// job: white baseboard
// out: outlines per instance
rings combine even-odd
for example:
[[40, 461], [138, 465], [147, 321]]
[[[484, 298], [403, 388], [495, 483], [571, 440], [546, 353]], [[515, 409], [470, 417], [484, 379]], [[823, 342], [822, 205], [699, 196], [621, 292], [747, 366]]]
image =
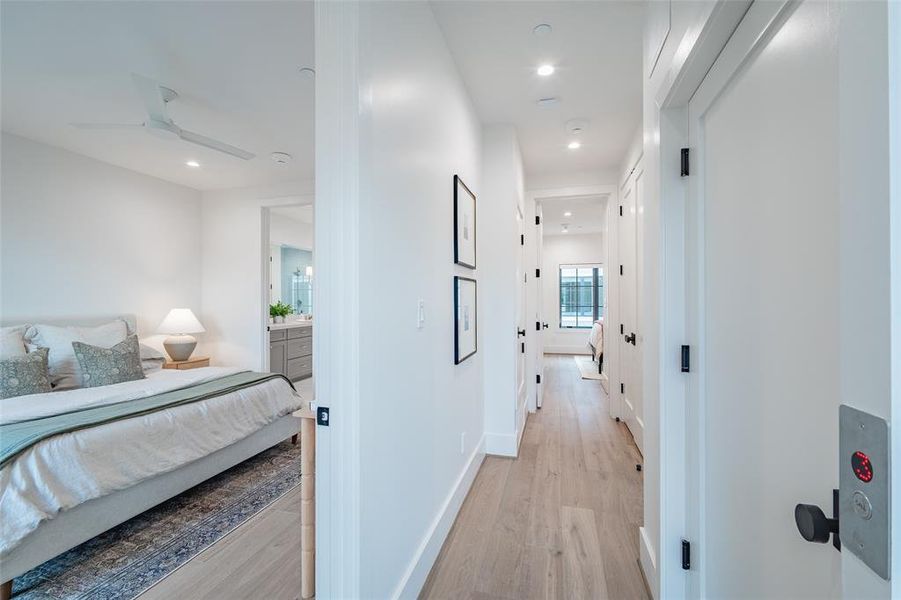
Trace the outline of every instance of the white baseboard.
[[507, 434], [485, 433], [485, 453], [490, 455], [510, 457], [516, 457], [518, 454], [518, 444], [519, 436], [516, 434]]
[[544, 354], [560, 354], [591, 355], [591, 350], [585, 343], [577, 345], [563, 345], [557, 346], [545, 345], [543, 349]]
[[645, 527], [639, 527], [640, 539], [640, 563], [652, 595], [654, 599], [659, 598], [659, 592], [658, 585], [659, 581], [656, 564], [656, 556], [650, 541]]
[[467, 463], [424, 537], [414, 556], [391, 597], [395, 599], [404, 598], [416, 599], [420, 592], [476, 476], [485, 456], [485, 436], [483, 436]]

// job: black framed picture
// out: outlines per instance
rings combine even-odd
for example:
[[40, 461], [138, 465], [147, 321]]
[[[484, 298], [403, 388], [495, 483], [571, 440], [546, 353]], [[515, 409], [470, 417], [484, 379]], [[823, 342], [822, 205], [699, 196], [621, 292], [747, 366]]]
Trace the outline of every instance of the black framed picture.
[[477, 284], [476, 280], [458, 276], [454, 276], [454, 319], [455, 331], [454, 336], [455, 364], [459, 364], [477, 352]]
[[463, 182], [458, 175], [454, 175], [454, 263], [473, 269], [476, 269], [476, 197]]

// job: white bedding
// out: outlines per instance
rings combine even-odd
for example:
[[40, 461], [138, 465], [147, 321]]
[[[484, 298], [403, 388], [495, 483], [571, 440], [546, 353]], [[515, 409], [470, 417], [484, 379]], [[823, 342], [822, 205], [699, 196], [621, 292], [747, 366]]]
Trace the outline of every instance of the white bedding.
[[[284, 380], [275, 379], [241, 390], [213, 398], [49, 438], [33, 446], [0, 470], [0, 557], [4, 556], [45, 520], [85, 502], [134, 485], [144, 480], [178, 468], [223, 448], [248, 436], [280, 418], [301, 408], [301, 400]], [[85, 407], [122, 402], [161, 393], [239, 372], [235, 369], [211, 367], [184, 371], [165, 370], [150, 374], [146, 379], [107, 386], [40, 394], [2, 400], [1, 422], [6, 423], [36, 418]]]

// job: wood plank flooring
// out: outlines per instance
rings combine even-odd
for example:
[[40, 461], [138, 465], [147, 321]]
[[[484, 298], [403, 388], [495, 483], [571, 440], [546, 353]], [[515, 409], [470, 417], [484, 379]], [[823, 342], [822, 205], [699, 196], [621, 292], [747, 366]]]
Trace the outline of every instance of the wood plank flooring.
[[300, 486], [297, 486], [236, 529], [139, 596], [139, 600], [169, 600], [177, 598], [196, 600], [238, 600], [261, 598], [269, 600], [299, 600], [301, 593], [301, 532], [300, 519], [301, 501]]
[[599, 381], [582, 380], [572, 356], [546, 356], [546, 388], [543, 408], [529, 417], [518, 459], [486, 458], [419, 598], [428, 599], [518, 600], [522, 598], [611, 599], [648, 599], [638, 564], [638, 530], [642, 517], [642, 474], [634, 469], [641, 457], [625, 425], [608, 418], [607, 400]]

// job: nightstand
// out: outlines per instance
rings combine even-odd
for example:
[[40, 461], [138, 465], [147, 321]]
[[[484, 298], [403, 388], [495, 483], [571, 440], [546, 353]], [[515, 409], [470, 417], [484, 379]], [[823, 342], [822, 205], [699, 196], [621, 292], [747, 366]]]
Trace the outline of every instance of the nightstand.
[[193, 357], [185, 361], [167, 361], [163, 366], [164, 369], [171, 369], [184, 370], [211, 366], [210, 365], [210, 357]]

